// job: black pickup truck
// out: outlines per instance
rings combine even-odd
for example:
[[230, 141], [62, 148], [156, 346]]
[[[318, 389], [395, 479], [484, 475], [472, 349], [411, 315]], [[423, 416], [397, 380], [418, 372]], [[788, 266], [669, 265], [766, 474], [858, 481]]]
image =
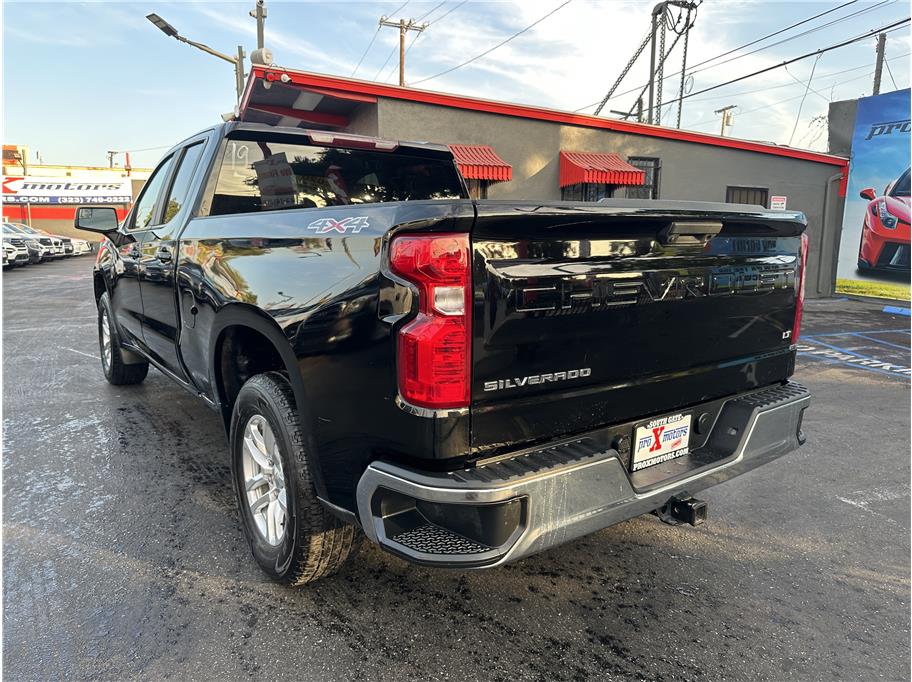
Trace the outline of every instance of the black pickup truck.
[[75, 226], [106, 235], [93, 272], [103, 372], [112, 385], [141, 383], [151, 364], [212, 407], [224, 422], [242, 523], [256, 561], [274, 579], [301, 585], [337, 570], [365, 536], [385, 549], [413, 562], [450, 567], [493, 567], [650, 511], [673, 523], [702, 521], [706, 509], [692, 494], [787, 453], [803, 443], [802, 416], [811, 399], [806, 388], [791, 382], [802, 309], [806, 222], [803, 214], [727, 204], [623, 200], [592, 203], [472, 201], [447, 147], [230, 121], [186, 139], [164, 155], [122, 226], [110, 207], [79, 207]]

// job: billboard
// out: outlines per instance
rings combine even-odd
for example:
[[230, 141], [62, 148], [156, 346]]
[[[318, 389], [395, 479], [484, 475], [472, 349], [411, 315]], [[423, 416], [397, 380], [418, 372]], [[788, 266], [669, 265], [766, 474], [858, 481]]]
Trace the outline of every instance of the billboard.
[[910, 90], [906, 89], [858, 100], [851, 152], [850, 167], [838, 261], [836, 290], [840, 292], [900, 299], [908, 299], [910, 295], [910, 162]]
[[77, 177], [44, 177], [27, 175], [29, 176], [7, 176], [2, 179], [2, 204], [57, 205], [75, 204], [79, 205], [92, 204], [127, 204], [132, 202], [132, 190], [130, 178], [126, 178], [100, 181], [96, 179], [81, 179]]

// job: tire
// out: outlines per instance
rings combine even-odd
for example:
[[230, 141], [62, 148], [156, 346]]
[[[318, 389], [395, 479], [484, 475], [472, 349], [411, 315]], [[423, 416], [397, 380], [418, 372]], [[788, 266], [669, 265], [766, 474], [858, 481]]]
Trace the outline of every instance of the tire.
[[149, 365], [145, 362], [130, 364], [125, 364], [120, 346], [119, 337], [114, 320], [107, 291], [100, 298], [98, 304], [98, 334], [102, 368], [106, 379], [111, 385], [128, 385], [141, 383], [147, 375]]
[[[300, 423], [293, 393], [286, 377], [276, 371], [253, 376], [241, 388], [233, 409], [230, 431], [231, 465], [238, 506], [243, 528], [254, 558], [265, 573], [278, 582], [299, 586], [336, 573], [359, 548], [362, 538], [360, 530], [330, 514], [318, 500], [307, 456], [309, 438]], [[261, 483], [248, 494], [247, 482], [258, 476]], [[257, 432], [266, 447], [252, 451]], [[265, 468], [260, 467], [253, 455], [263, 458], [270, 464]], [[260, 504], [256, 519], [253, 507], [267, 498], [269, 504]], [[281, 503], [285, 499], [284, 524], [278, 521], [283, 515]]]

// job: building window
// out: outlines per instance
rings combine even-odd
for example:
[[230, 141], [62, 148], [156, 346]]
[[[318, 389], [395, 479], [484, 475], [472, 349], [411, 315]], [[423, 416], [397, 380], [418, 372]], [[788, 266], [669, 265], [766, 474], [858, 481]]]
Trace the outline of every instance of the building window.
[[726, 189], [726, 203], [758, 205], [768, 209], [769, 192], [768, 188], [729, 186]]
[[472, 178], [468, 178], [466, 181], [467, 188], [471, 199], [488, 199], [488, 188], [491, 182], [487, 180], [483, 180]]
[[659, 199], [659, 184], [661, 164], [659, 158], [645, 157], [628, 157], [628, 163], [636, 168], [644, 171], [645, 175], [644, 184], [640, 186], [629, 186], [626, 193], [628, 198], [647, 199]]
[[612, 197], [615, 186], [606, 184], [596, 183], [580, 183], [561, 187], [561, 199], [567, 201], [574, 201], [595, 202], [601, 199]]

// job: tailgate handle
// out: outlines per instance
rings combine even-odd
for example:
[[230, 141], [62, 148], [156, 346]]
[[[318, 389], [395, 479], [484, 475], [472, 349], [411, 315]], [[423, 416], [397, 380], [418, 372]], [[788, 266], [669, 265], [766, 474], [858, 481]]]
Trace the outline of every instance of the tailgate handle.
[[671, 223], [659, 233], [659, 239], [664, 244], [673, 244], [681, 246], [701, 246], [720, 233], [723, 224], [719, 221], [677, 221]]

